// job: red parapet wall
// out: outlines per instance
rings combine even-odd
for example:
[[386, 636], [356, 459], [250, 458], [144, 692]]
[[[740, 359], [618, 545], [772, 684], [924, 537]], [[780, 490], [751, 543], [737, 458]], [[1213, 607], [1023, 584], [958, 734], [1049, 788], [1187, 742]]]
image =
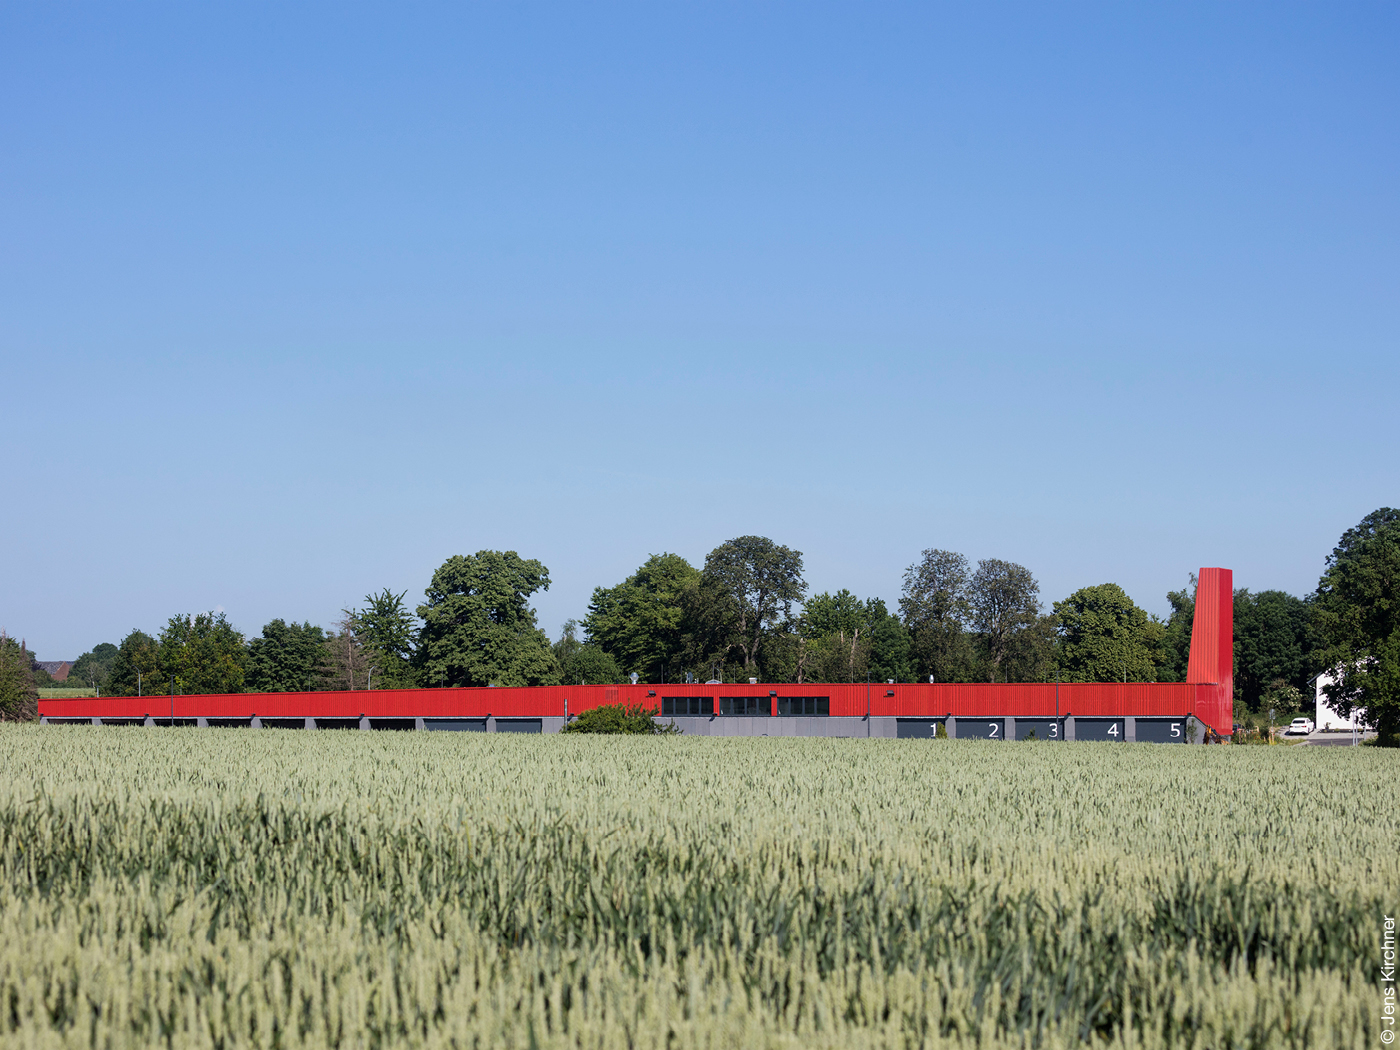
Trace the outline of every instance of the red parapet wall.
[[948, 715], [956, 717], [1169, 717], [1193, 715], [1220, 734], [1230, 734], [1232, 717], [1232, 574], [1228, 569], [1202, 568], [1199, 577], [1187, 683], [895, 684], [877, 683], [662, 684], [425, 689], [50, 699], [39, 700], [39, 715], [52, 719], [133, 719], [178, 720], [304, 719], [527, 718], [560, 717], [615, 702], [656, 707], [667, 697], [708, 697], [717, 701], [726, 697], [757, 697], [767, 702], [787, 697], [827, 697], [830, 716], [936, 718]]

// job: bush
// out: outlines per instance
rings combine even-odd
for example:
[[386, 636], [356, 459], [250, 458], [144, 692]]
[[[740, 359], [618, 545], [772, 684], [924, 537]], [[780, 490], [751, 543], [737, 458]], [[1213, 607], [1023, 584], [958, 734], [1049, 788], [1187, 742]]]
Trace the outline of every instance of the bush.
[[673, 722], [666, 725], [659, 724], [654, 720], [659, 711], [656, 707], [647, 708], [642, 705], [611, 704], [584, 711], [563, 727], [562, 732], [637, 735], [669, 735], [681, 732]]

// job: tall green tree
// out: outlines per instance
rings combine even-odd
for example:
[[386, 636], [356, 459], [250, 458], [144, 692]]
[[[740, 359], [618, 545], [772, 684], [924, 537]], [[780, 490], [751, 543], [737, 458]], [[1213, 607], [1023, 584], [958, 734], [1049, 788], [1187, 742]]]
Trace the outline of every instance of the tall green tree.
[[906, 681], [912, 676], [909, 635], [897, 617], [890, 614], [883, 600], [878, 598], [863, 601], [845, 588], [835, 594], [823, 593], [810, 598], [796, 624], [802, 650], [797, 675], [798, 681], [859, 681], [864, 679]]
[[113, 662], [109, 683], [109, 690], [113, 695], [128, 696], [146, 695], [166, 692], [169, 687], [169, 676], [163, 673], [160, 657], [160, 644], [157, 639], [134, 628], [119, 644], [117, 654]]
[[371, 682], [381, 688], [408, 688], [418, 683], [413, 661], [417, 623], [403, 602], [407, 591], [395, 594], [386, 587], [381, 592], [365, 596], [365, 607], [354, 613], [354, 631], [375, 670]]
[[1345, 717], [1357, 712], [1377, 733], [1379, 745], [1400, 747], [1400, 510], [1379, 508], [1346, 532], [1329, 556], [1314, 599], [1314, 625], [1322, 645], [1317, 656], [1319, 666], [1335, 670], [1337, 680], [1325, 689], [1329, 703]]
[[1075, 682], [1154, 681], [1161, 657], [1165, 627], [1135, 604], [1118, 584], [1107, 583], [1083, 588], [1054, 605], [1060, 640], [1058, 665], [1062, 681]]
[[986, 681], [1006, 681], [1006, 663], [1021, 633], [1034, 626], [1040, 616], [1039, 587], [1030, 570], [1018, 564], [998, 559], [982, 559], [968, 583], [967, 594], [971, 625], [985, 662]]
[[111, 671], [118, 652], [118, 647], [111, 643], [100, 643], [91, 650], [81, 655], [75, 660], [69, 673], [69, 680], [94, 689], [102, 693], [108, 693]]
[[932, 676], [937, 682], [970, 682], [978, 679], [976, 655], [969, 632], [971, 614], [968, 587], [971, 571], [967, 558], [959, 553], [937, 549], [928, 549], [922, 552], [921, 560], [908, 567], [905, 573], [899, 607], [904, 624], [911, 637], [911, 657], [920, 676]]
[[699, 582], [700, 572], [679, 555], [664, 553], [651, 556], [636, 572], [615, 587], [595, 589], [583, 626], [590, 643], [598, 646], [629, 672], [635, 671], [648, 681], [660, 681], [678, 672], [684, 642], [685, 592]]
[[825, 592], [809, 598], [797, 623], [802, 647], [797, 676], [799, 681], [834, 682], [851, 682], [865, 679], [869, 665], [871, 625], [867, 605], [846, 588], [833, 594]]
[[1240, 589], [1235, 591], [1233, 605], [1234, 631], [1234, 674], [1235, 700], [1253, 713], [1263, 711], [1266, 693], [1282, 695], [1285, 686], [1300, 694], [1307, 691], [1311, 677], [1323, 668], [1313, 666], [1309, 603], [1283, 591], [1269, 590], [1254, 593]]
[[308, 622], [288, 624], [278, 617], [263, 627], [261, 636], [248, 642], [248, 659], [245, 686], [251, 692], [285, 692], [314, 690], [320, 687], [325, 674], [325, 651], [326, 635], [323, 629]]
[[898, 616], [890, 613], [882, 599], [875, 598], [867, 600], [870, 644], [870, 677], [877, 681], [907, 682], [913, 680], [912, 638]]
[[723, 680], [732, 680], [744, 673], [744, 664], [734, 656], [737, 651], [739, 612], [737, 601], [721, 582], [702, 573], [701, 578], [687, 585], [681, 595], [683, 625], [679, 658], [680, 665], [703, 681], [714, 675]]
[[33, 670], [34, 657], [21, 642], [0, 633], [0, 721], [9, 720], [31, 721], [37, 717], [37, 692], [35, 688]]
[[702, 576], [718, 594], [727, 597], [734, 614], [732, 644], [742, 658], [744, 669], [751, 674], [755, 670], [760, 647], [766, 635], [791, 619], [793, 604], [801, 602], [807, 588], [802, 575], [802, 553], [777, 544], [767, 537], [742, 536], [723, 543], [707, 556]]
[[243, 636], [228, 622], [225, 613], [181, 614], [170, 618], [160, 637], [160, 661], [163, 673], [174, 678], [174, 690], [180, 694], [213, 694], [242, 692], [247, 668], [247, 650]]
[[1053, 613], [1039, 615], [1035, 620], [1013, 636], [1002, 665], [1002, 679], [1006, 682], [1047, 682], [1053, 679], [1057, 668], [1058, 620]]
[[560, 683], [565, 685], [580, 684], [611, 684], [621, 682], [624, 675], [616, 661], [599, 646], [582, 640], [578, 636], [578, 623], [571, 619], [564, 623], [559, 640], [554, 643], [553, 652], [558, 669]]
[[425, 685], [474, 686], [488, 685], [517, 686], [555, 684], [558, 672], [547, 634], [537, 626], [535, 610], [527, 604], [531, 594], [549, 587], [548, 571], [540, 561], [522, 559], [517, 553], [482, 550], [471, 556], [451, 556], [434, 574], [423, 604], [416, 609], [422, 624], [416, 656], [421, 680]]
[[1171, 612], [1164, 626], [1161, 661], [1157, 672], [1159, 682], [1184, 682], [1188, 671], [1191, 635], [1193, 624], [1197, 575], [1190, 572], [1188, 586], [1178, 591], [1170, 591], [1166, 596], [1171, 607]]
[[340, 617], [326, 633], [320, 664], [322, 669], [321, 688], [338, 691], [366, 690], [374, 687], [377, 665], [374, 653], [366, 647], [361, 638], [357, 613], [351, 609], [342, 609]]

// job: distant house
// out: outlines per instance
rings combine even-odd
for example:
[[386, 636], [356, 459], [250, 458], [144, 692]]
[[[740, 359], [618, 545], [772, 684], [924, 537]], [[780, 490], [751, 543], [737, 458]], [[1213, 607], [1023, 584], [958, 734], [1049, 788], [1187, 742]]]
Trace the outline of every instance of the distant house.
[[1342, 730], [1363, 729], [1362, 720], [1365, 711], [1354, 711], [1350, 718], [1342, 716], [1328, 704], [1324, 688], [1334, 683], [1336, 679], [1332, 673], [1322, 673], [1316, 680], [1316, 708], [1315, 727], [1319, 730]]
[[48, 673], [51, 679], [57, 682], [65, 682], [72, 668], [72, 661], [35, 661], [37, 667]]

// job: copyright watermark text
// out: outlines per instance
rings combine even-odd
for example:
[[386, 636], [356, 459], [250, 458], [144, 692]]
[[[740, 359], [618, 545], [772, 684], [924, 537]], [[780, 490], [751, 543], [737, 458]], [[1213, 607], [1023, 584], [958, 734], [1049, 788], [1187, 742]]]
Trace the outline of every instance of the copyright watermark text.
[[1396, 973], [1397, 959], [1396, 919], [1390, 916], [1384, 916], [1381, 946], [1381, 984], [1382, 990], [1380, 1028], [1380, 1037], [1382, 1044], [1392, 1045], [1396, 1037], [1397, 1013]]

